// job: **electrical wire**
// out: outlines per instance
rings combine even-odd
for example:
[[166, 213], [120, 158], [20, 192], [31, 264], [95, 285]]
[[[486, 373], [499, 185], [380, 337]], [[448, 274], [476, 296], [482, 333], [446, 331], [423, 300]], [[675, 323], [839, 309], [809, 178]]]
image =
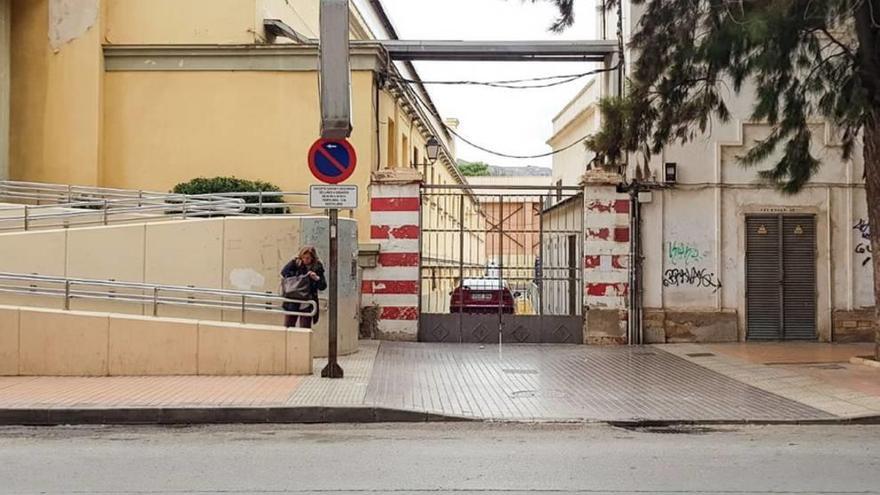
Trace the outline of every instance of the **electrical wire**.
[[[385, 73], [386, 77], [393, 80], [410, 84], [437, 85], [459, 85], [482, 86], [507, 89], [535, 89], [552, 87], [565, 84], [576, 81], [585, 77], [598, 74], [609, 70], [603, 68], [580, 73], [519, 79], [491, 81], [457, 80], [447, 80], [429, 81], [408, 79], [389, 72]], [[527, 83], [535, 83], [537, 82], [543, 82], [543, 84], [524, 84]]]
[[[463, 142], [477, 149], [492, 155], [504, 158], [513, 159], [537, 159], [555, 155], [568, 150], [582, 143], [592, 135], [587, 134], [564, 147], [546, 153], [530, 155], [522, 155], [510, 154], [496, 151], [480, 145], [466, 138], [460, 134], [454, 129], [438, 119], [443, 127], [451, 134], [459, 139]], [[412, 95], [420, 105], [431, 114], [430, 107], [411, 85], [420, 83], [415, 81], [411, 82], [401, 77], [396, 77], [398, 81], [407, 83], [407, 88]], [[619, 63], [612, 67], [599, 69], [590, 72], [596, 73], [609, 72], [617, 70]], [[423, 82], [421, 84], [429, 84]]]

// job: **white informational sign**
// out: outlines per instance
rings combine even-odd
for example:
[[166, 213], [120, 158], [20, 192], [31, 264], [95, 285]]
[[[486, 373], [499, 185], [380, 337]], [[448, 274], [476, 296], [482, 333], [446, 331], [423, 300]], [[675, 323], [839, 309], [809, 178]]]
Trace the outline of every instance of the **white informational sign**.
[[310, 208], [319, 209], [353, 209], [357, 208], [358, 198], [358, 189], [356, 185], [311, 185], [309, 202]]

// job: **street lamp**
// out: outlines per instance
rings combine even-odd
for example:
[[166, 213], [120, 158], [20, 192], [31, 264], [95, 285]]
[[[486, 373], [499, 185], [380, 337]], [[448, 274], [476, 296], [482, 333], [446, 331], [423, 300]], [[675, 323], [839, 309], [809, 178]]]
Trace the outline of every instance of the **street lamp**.
[[433, 164], [437, 160], [439, 156], [440, 150], [440, 144], [437, 139], [433, 135], [426, 141], [426, 152], [429, 163]]
[[423, 168], [423, 179], [427, 184], [428, 178], [427, 169], [429, 165], [433, 165], [436, 160], [438, 159], [441, 147], [439, 142], [433, 135], [427, 139], [425, 147], [427, 162], [420, 164]]

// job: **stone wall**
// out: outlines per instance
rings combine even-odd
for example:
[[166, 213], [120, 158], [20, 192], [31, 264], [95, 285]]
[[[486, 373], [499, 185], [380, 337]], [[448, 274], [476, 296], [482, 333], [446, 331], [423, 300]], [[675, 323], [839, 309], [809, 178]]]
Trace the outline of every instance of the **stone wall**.
[[865, 342], [874, 342], [875, 338], [876, 322], [876, 316], [873, 308], [868, 309], [854, 310], [842, 310], [834, 311], [832, 315], [832, 341], [838, 343]]
[[644, 334], [646, 343], [721, 343], [738, 341], [738, 320], [736, 311], [727, 311], [709, 310], [705, 311], [691, 310], [644, 309]]

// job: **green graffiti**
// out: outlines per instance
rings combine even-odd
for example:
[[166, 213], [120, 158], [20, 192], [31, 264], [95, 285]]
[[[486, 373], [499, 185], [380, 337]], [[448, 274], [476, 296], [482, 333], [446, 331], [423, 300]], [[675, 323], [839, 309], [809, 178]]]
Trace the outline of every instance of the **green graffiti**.
[[687, 243], [675, 241], [667, 242], [667, 256], [670, 263], [674, 265], [682, 264], [687, 265], [701, 261], [704, 257], [699, 250], [694, 246]]

